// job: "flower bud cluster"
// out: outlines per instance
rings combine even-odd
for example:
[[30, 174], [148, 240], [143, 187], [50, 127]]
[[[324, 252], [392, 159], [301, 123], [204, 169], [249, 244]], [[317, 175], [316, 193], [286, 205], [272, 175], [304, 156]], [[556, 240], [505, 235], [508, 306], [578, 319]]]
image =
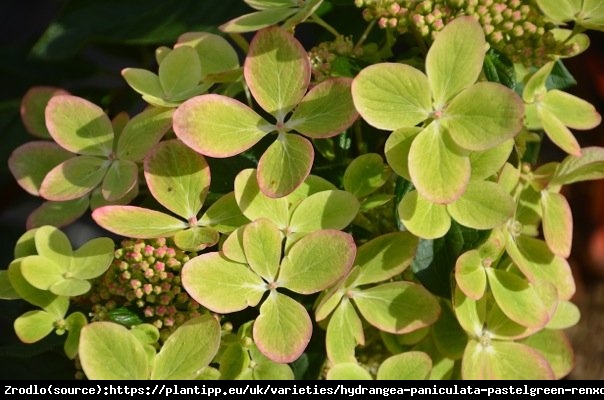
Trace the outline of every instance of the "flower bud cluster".
[[98, 279], [88, 296], [88, 300], [92, 303], [92, 320], [108, 320], [110, 311], [123, 307], [137, 310], [144, 322], [154, 324], [162, 334], [168, 334], [187, 320], [203, 313], [201, 306], [189, 296], [182, 286], [180, 272], [184, 264], [193, 256], [175, 247], [164, 238], [147, 240], [137, 239], [124, 239], [121, 243], [121, 247], [116, 250], [113, 263], [103, 276]]
[[339, 57], [346, 57], [357, 58], [362, 56], [363, 52], [362, 48], [355, 48], [351, 38], [344, 36], [338, 36], [334, 41], [328, 42], [323, 42], [309, 50], [309, 54], [313, 75], [314, 82], [320, 82], [332, 76], [333, 70], [333, 62]]
[[556, 39], [552, 31], [556, 26], [546, 20], [534, 0], [355, 0], [356, 7], [363, 8], [363, 17], [367, 20], [377, 20], [379, 27], [392, 29], [401, 34], [410, 33], [421, 36], [426, 42], [431, 43], [439, 31], [451, 20], [462, 15], [471, 15], [479, 21], [483, 28], [487, 42], [494, 48], [506, 55], [512, 62], [539, 67], [558, 55], [565, 56], [574, 53], [573, 44], [564, 44]]

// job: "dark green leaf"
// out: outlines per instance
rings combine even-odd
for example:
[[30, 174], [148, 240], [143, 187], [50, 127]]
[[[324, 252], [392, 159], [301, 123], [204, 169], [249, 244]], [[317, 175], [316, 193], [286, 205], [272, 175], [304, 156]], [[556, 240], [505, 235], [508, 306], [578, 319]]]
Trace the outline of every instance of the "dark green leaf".
[[484, 73], [489, 81], [500, 83], [514, 90], [516, 86], [516, 81], [514, 65], [504, 54], [494, 48], [489, 48], [485, 57], [483, 68]]
[[129, 327], [143, 323], [143, 322], [139, 315], [135, 312], [125, 307], [121, 307], [110, 311], [108, 313], [109, 320], [118, 323], [127, 327]]
[[565, 66], [561, 60], [557, 60], [554, 65], [552, 70], [546, 82], [546, 86], [548, 90], [558, 89], [560, 90], [564, 90], [576, 85], [577, 83], [576, 81], [569, 71]]

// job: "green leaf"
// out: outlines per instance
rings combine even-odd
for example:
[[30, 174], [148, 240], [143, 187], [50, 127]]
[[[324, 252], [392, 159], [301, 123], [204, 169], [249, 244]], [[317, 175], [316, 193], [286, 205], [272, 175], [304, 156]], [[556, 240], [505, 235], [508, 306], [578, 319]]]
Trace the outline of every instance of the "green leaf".
[[327, 288], [346, 275], [352, 266], [356, 252], [356, 246], [351, 235], [337, 230], [326, 229], [313, 232], [303, 237], [293, 244], [281, 262], [278, 279], [279, 286], [284, 287], [297, 293], [306, 294], [314, 293]]
[[244, 0], [244, 2], [254, 9], [261, 10], [275, 8], [297, 7], [300, 4], [295, 0]]
[[290, 220], [289, 227], [289, 232], [311, 232], [322, 229], [334, 229], [341, 230], [348, 226], [355, 218], [359, 210], [359, 202], [353, 194], [343, 190], [326, 190], [311, 195], [301, 201], [296, 207], [292, 213]]
[[289, 32], [278, 27], [274, 26], [259, 30], [254, 36], [251, 42], [244, 66], [244, 74], [245, 80], [253, 97], [264, 110], [274, 116], [278, 121], [283, 122], [286, 115], [301, 101], [307, 90], [310, 82], [311, 72], [310, 62], [306, 51], [299, 41]]
[[437, 35], [426, 56], [426, 70], [435, 106], [438, 111], [456, 95], [476, 82], [482, 69], [486, 45], [483, 29], [479, 23], [472, 16], [460, 16], [449, 22]]
[[544, 238], [548, 246], [553, 253], [564, 258], [569, 258], [572, 246], [573, 224], [572, 211], [564, 195], [545, 190], [541, 192], [541, 205], [543, 216], [542, 222]]
[[160, 63], [158, 74], [161, 86], [166, 100], [180, 101], [186, 99], [186, 93], [189, 92], [197, 86], [201, 79], [201, 68], [199, 58], [196, 51], [192, 47], [186, 46], [181, 46], [173, 49]]
[[114, 134], [110, 119], [100, 107], [83, 98], [70, 95], [56, 95], [50, 99], [46, 108], [46, 124], [50, 134], [57, 144], [70, 152], [85, 155], [107, 157], [113, 150]]
[[165, 236], [171, 236], [176, 233], [187, 228], [187, 224], [183, 221], [170, 215], [157, 211], [134, 206], [109, 205], [100, 207], [96, 209], [92, 212], [92, 217], [98, 225], [107, 230], [122, 236], [136, 238], [153, 238]]
[[365, 243], [358, 248], [354, 265], [360, 267], [359, 273], [352, 283], [355, 287], [367, 284], [385, 281], [401, 273], [410, 265], [412, 260], [415, 255], [418, 243], [417, 237], [408, 232], [391, 232], [379, 236]]
[[502, 85], [491, 82], [479, 82], [455, 96], [444, 111], [440, 121], [455, 143], [465, 149], [473, 151], [482, 151], [498, 145], [515, 136], [521, 129], [523, 125], [524, 107], [522, 100], [515, 92]]
[[88, 379], [93, 380], [148, 380], [152, 369], [146, 351], [142, 343], [126, 328], [118, 324], [110, 322], [94, 322], [82, 328], [80, 335], [79, 357], [83, 371]]
[[269, 296], [260, 307], [260, 313], [254, 322], [253, 331], [254, 340], [259, 349], [265, 356], [278, 363], [290, 363], [299, 358], [306, 348], [312, 335], [312, 322], [304, 306], [289, 297], [272, 290]]
[[201, 368], [210, 364], [220, 345], [220, 326], [217, 320], [211, 314], [189, 319], [175, 330], [162, 345], [161, 349], [155, 358], [151, 375], [151, 379], [160, 380], [188, 380], [195, 379], [199, 374]]
[[250, 221], [241, 213], [241, 211], [237, 204], [234, 192], [230, 192], [222, 196], [209, 206], [198, 221], [198, 225], [203, 226], [210, 226], [222, 233], [226, 233], [231, 232], [237, 228], [244, 225]]
[[204, 155], [217, 158], [229, 157], [241, 153], [250, 148], [275, 128], [247, 106], [236, 99], [216, 94], [206, 94], [191, 98], [180, 105], [174, 113], [173, 118], [173, 128], [176, 136], [192, 149]]
[[367, 196], [375, 192], [385, 184], [389, 176], [389, 170], [384, 163], [381, 155], [377, 153], [367, 153], [359, 156], [352, 160], [346, 168], [343, 178], [343, 186], [345, 190], [353, 194], [359, 199]]
[[484, 294], [487, 287], [487, 279], [483, 262], [484, 262], [478, 250], [473, 249], [463, 254], [457, 259], [455, 267], [455, 280], [459, 288], [465, 295], [474, 300], [478, 300], [483, 297]]
[[519, 324], [530, 328], [537, 327], [544, 327], [549, 319], [548, 310], [535, 289], [529, 282], [515, 274], [506, 271], [487, 268], [486, 270], [489, 284], [494, 298], [501, 310], [511, 319]]
[[502, 84], [511, 89], [515, 89], [517, 83], [516, 80], [514, 64], [510, 59], [505, 56], [505, 54], [492, 47], [487, 50], [484, 62], [483, 70], [488, 80], [494, 82]]
[[486, 346], [477, 341], [473, 340], [468, 343], [462, 360], [461, 371], [462, 379], [469, 380], [555, 380], [554, 373], [546, 359], [537, 351], [526, 345], [520, 343], [504, 341], [493, 341]]
[[276, 24], [286, 19], [296, 13], [298, 9], [288, 8], [271, 8], [264, 10], [242, 15], [227, 22], [219, 26], [220, 30], [229, 33], [243, 33], [256, 31]]
[[103, 196], [108, 202], [117, 201], [128, 195], [138, 183], [138, 166], [135, 162], [128, 160], [117, 160], [112, 162], [107, 170], [101, 186]]
[[229, 313], [243, 310], [249, 306], [254, 307], [260, 302], [262, 296], [267, 289], [266, 285], [261, 278], [246, 266], [226, 259], [219, 253], [214, 252], [202, 254], [188, 261], [184, 266], [181, 272], [183, 287], [196, 301], [212, 311], [220, 313]]
[[145, 159], [144, 173], [148, 188], [155, 199], [173, 213], [189, 221], [194, 221], [201, 209], [208, 192], [211, 178], [209, 167], [204, 157], [191, 149], [176, 139], [163, 141], [155, 146]]
[[446, 206], [449, 213], [456, 221], [462, 225], [472, 228], [482, 230], [491, 229], [503, 224], [513, 216], [515, 203], [513, 199], [501, 186], [494, 182], [488, 181], [471, 181], [468, 185], [463, 195], [456, 201]]
[[550, 182], [553, 185], [566, 185], [580, 181], [595, 180], [604, 178], [604, 148], [592, 146], [581, 149], [581, 156], [568, 155], [560, 162], [556, 168], [553, 176]]
[[26, 91], [21, 100], [20, 109], [20, 116], [24, 126], [27, 131], [38, 138], [46, 139], [50, 139], [51, 137], [46, 126], [45, 115], [45, 109], [50, 99], [56, 95], [65, 95], [69, 93], [63, 89], [57, 87], [47, 86], [34, 86]]
[[257, 170], [253, 169], [244, 169], [235, 177], [234, 187], [235, 197], [238, 205], [244, 215], [250, 220], [265, 217], [274, 222], [281, 230], [288, 226], [289, 220], [288, 200], [285, 198], [272, 198], [267, 196], [261, 192], [257, 180]]
[[394, 63], [379, 63], [367, 67], [360, 71], [354, 79], [351, 87], [354, 104], [363, 119], [376, 128], [384, 130], [393, 130], [403, 127], [412, 127], [428, 118], [432, 110], [431, 106], [430, 89], [427, 77], [420, 71], [406, 64]]
[[415, 137], [409, 149], [408, 163], [409, 173], [413, 183], [419, 193], [430, 202], [441, 204], [451, 203], [460, 197], [465, 190], [471, 174], [471, 167], [469, 158], [459, 152], [440, 129], [437, 124], [433, 122]]
[[340, 363], [332, 366], [327, 372], [326, 379], [329, 380], [373, 380], [372, 375], [364, 368], [356, 363]]
[[40, 196], [40, 187], [47, 173], [55, 167], [65, 161], [74, 156], [74, 155], [51, 141], [32, 141], [23, 144], [13, 150], [8, 159], [8, 167], [13, 177], [22, 189], [34, 196]]
[[109, 166], [108, 161], [94, 156], [76, 156], [65, 161], [49, 171], [40, 186], [40, 195], [46, 199], [54, 201], [66, 201], [75, 199], [84, 196], [89, 193], [97, 186], [101, 183]]
[[44, 310], [32, 310], [34, 311], [29, 311], [16, 318], [14, 322], [14, 329], [17, 336], [23, 343], [31, 344], [37, 342], [45, 337], [54, 330], [54, 325], [57, 320], [56, 316]]
[[547, 360], [553, 371], [556, 379], [562, 379], [568, 375], [575, 366], [575, 356], [570, 342], [564, 332], [544, 329], [525, 339], [520, 342], [536, 350]]
[[330, 362], [334, 364], [350, 362], [356, 362], [355, 353], [355, 349], [357, 345], [362, 345], [365, 343], [362, 322], [351, 303], [345, 298], [335, 310], [331, 317], [327, 326], [325, 343], [327, 355]]
[[428, 354], [420, 351], [410, 351], [391, 356], [382, 362], [378, 369], [376, 379], [381, 380], [423, 380], [429, 377], [432, 366], [432, 360]]
[[313, 87], [302, 99], [286, 123], [287, 128], [295, 130], [308, 137], [315, 138], [326, 138], [338, 135], [350, 127], [357, 118], [358, 114], [354, 106], [351, 94], [351, 78], [334, 78], [322, 82]]
[[432, 239], [444, 236], [450, 228], [451, 224], [451, 219], [448, 213], [445, 205], [437, 204], [429, 201], [422, 197], [416, 190], [407, 193], [397, 207], [398, 213], [406, 229], [418, 237], [426, 239]]
[[436, 321], [440, 313], [440, 307], [435, 297], [422, 286], [411, 282], [398, 281], [384, 284], [363, 290], [355, 290], [352, 299], [362, 316], [372, 325], [383, 331], [400, 334], [410, 332], [430, 325]]
[[273, 198], [286, 196], [296, 189], [308, 176], [312, 167], [314, 156], [314, 150], [311, 142], [307, 139], [297, 134], [288, 133], [290, 134], [282, 134], [266, 150], [259, 161], [257, 171], [258, 184], [262, 192], [266, 195]]
[[283, 235], [276, 225], [266, 218], [256, 220], [245, 226], [243, 230], [242, 244], [245, 252], [245, 257], [251, 269], [268, 282], [274, 282], [278, 272], [281, 258]]
[[118, 138], [117, 142], [116, 153], [118, 159], [125, 159], [133, 161], [142, 161], [152, 147], [159, 142], [172, 126], [173, 109], [161, 107], [149, 107], [128, 121]]
[[230, 345], [226, 345], [220, 352], [215, 361], [219, 364], [220, 377], [224, 380], [232, 380], [234, 379], [249, 367], [250, 361], [250, 357], [246, 349], [237, 343]]

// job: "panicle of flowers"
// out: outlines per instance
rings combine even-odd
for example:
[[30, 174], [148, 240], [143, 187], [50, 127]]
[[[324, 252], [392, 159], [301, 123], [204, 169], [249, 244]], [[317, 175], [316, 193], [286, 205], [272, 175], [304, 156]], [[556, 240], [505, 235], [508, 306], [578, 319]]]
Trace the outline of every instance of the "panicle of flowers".
[[333, 62], [339, 57], [346, 57], [357, 58], [362, 56], [363, 52], [362, 48], [356, 48], [350, 36], [338, 35], [335, 40], [328, 42], [323, 42], [309, 50], [309, 52], [314, 82], [320, 82], [332, 76], [333, 76]]
[[187, 253], [177, 248], [165, 238], [147, 239], [123, 239], [120, 248], [116, 249], [113, 264], [95, 283], [87, 297], [92, 305], [91, 315], [93, 320], [106, 320], [110, 318], [110, 312], [121, 307], [137, 310], [139, 315], [144, 322], [154, 324], [164, 337], [190, 318], [200, 315], [203, 311], [202, 307], [188, 295], [182, 286], [180, 272], [183, 266], [194, 254]]
[[363, 15], [366, 20], [377, 20], [379, 27], [393, 29], [399, 34], [411, 33], [420, 36], [430, 44], [437, 33], [450, 21], [460, 15], [470, 15], [476, 18], [483, 27], [487, 42], [494, 48], [506, 55], [512, 62], [521, 63], [527, 66], [541, 66], [555, 57], [569, 55], [574, 51], [573, 44], [566, 44], [556, 39], [552, 30], [557, 27], [547, 20], [534, 0], [356, 0], [355, 4], [363, 9]]

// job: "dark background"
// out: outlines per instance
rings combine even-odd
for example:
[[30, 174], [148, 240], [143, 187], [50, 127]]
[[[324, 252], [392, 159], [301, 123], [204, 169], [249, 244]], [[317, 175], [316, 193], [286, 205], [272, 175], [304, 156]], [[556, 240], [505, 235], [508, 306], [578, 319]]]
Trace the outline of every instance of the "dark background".
[[[137, 67], [154, 70], [154, 49], [160, 45], [172, 45], [180, 33], [197, 30], [214, 31], [217, 25], [250, 10], [242, 1], [236, 0], [96, 0], [5, 0], [0, 3], [0, 160], [0, 250], [0, 268], [5, 268], [11, 262], [15, 242], [25, 231], [25, 219], [40, 203], [39, 199], [30, 196], [17, 185], [8, 170], [6, 159], [15, 148], [34, 138], [25, 131], [19, 116], [19, 104], [24, 93], [31, 87], [37, 85], [57, 86], [90, 100], [107, 109], [110, 116], [119, 111], [128, 111], [137, 106], [138, 96], [125, 83], [119, 74], [123, 67]], [[570, 262], [579, 288], [574, 300], [582, 312], [581, 322], [567, 333], [576, 353], [576, 368], [566, 379], [604, 379], [604, 216], [604, 182], [585, 182], [572, 185], [564, 189], [573, 210], [575, 232]], [[72, 379], [74, 365], [59, 351], [51, 350], [58, 341], [52, 337], [34, 345], [22, 345], [14, 335], [11, 322], [28, 308], [18, 301], [0, 301], [0, 379]], [[586, 52], [564, 62], [579, 84], [567, 90], [594, 104], [601, 114], [604, 109], [604, 67], [603, 36], [601, 32], [589, 31], [592, 44]], [[75, 246], [100, 233], [95, 225], [84, 218], [65, 230]], [[600, 126], [594, 130], [575, 132], [582, 146], [596, 145], [604, 147], [604, 128]], [[544, 159], [560, 160], [564, 155], [546, 143], [543, 152]]]

